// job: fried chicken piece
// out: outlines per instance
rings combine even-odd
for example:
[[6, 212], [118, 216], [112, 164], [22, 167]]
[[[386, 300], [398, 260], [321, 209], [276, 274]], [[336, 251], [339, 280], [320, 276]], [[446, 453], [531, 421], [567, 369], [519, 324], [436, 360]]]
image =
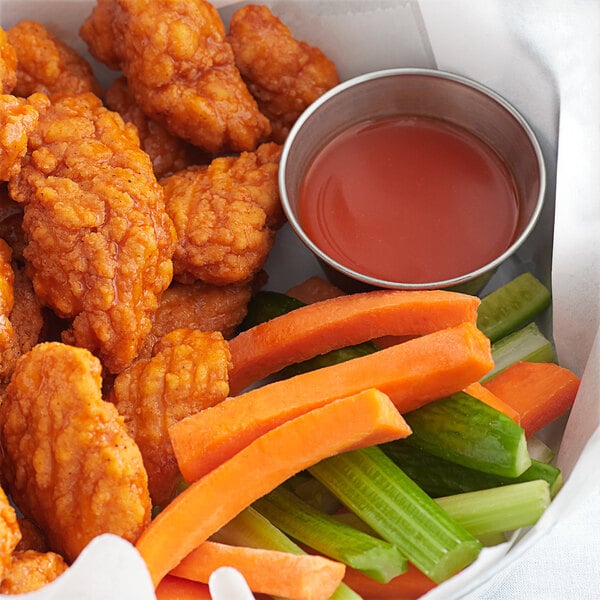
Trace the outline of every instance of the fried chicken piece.
[[5, 382], [12, 372], [19, 355], [16, 337], [12, 322], [9, 318], [14, 306], [14, 272], [11, 265], [11, 250], [4, 240], [0, 240], [0, 382]]
[[180, 474], [168, 433], [169, 426], [193, 413], [214, 405], [226, 398], [229, 392], [228, 375], [231, 364], [228, 344], [219, 332], [203, 332], [191, 329], [177, 329], [164, 336], [154, 347], [152, 358], [139, 360], [128, 369], [117, 376], [108, 399], [114, 402], [119, 412], [124, 418], [129, 432], [140, 448], [148, 476], [150, 495], [155, 505], [161, 505], [171, 500]]
[[225, 285], [248, 280], [261, 269], [273, 245], [277, 228], [284, 222], [278, 189], [277, 174], [281, 147], [273, 143], [260, 145], [256, 152], [243, 153], [238, 157], [219, 157], [208, 166], [188, 168], [160, 181], [165, 191], [166, 208], [174, 223], [178, 240], [173, 258], [174, 276], [180, 282], [189, 283], [197, 279], [214, 285]]
[[161, 123], [172, 133], [214, 154], [235, 151], [253, 150], [261, 139], [266, 138], [270, 132], [269, 121], [259, 112], [256, 102], [250, 94], [235, 64], [232, 49], [226, 40], [225, 28], [217, 11], [207, 0], [194, 0], [176, 3], [171, 0], [98, 0], [96, 7], [79, 31], [94, 57], [111, 67], [121, 69], [126, 77], [133, 95], [146, 114]]
[[101, 395], [101, 365], [99, 360], [86, 350], [56, 342], [47, 342], [36, 346], [19, 360], [0, 407], [0, 434], [3, 441], [5, 478], [12, 497], [24, 515], [34, 520], [45, 533], [51, 549], [72, 562], [92, 538], [103, 533], [114, 533], [134, 543], [149, 521], [151, 508], [146, 475], [139, 449], [127, 433], [123, 420], [111, 403], [103, 401]]
[[22, 517], [18, 517], [18, 524], [21, 534], [21, 539], [14, 550], [21, 551], [32, 550], [43, 553], [49, 551], [48, 544], [43, 532], [41, 530], [32, 520]]
[[10, 94], [14, 88], [17, 80], [16, 70], [17, 66], [17, 60], [16, 51], [10, 43], [6, 32], [0, 26], [0, 94]]
[[24, 20], [7, 30], [8, 40], [15, 49], [17, 57], [17, 80], [13, 92], [15, 96], [27, 97], [34, 93], [39, 92], [49, 95], [59, 93], [76, 94], [90, 92], [101, 96], [101, 87], [95, 77], [90, 64], [72, 48], [53, 35], [40, 23], [29, 20]]
[[16, 512], [10, 503], [3, 489], [0, 486], [0, 582], [10, 566], [14, 550], [21, 539], [21, 533], [18, 524]]
[[110, 109], [119, 113], [125, 122], [132, 123], [136, 126], [142, 148], [150, 157], [157, 178], [162, 178], [183, 169], [192, 164], [200, 164], [207, 161], [206, 156], [196, 147], [169, 133], [162, 125], [146, 116], [129, 91], [127, 80], [123, 77], [119, 77], [110, 85], [105, 94], [105, 103]]
[[31, 96], [40, 113], [40, 121], [30, 140], [20, 175], [10, 181], [9, 190], [13, 199], [24, 204], [23, 226], [28, 242], [23, 254], [37, 295], [42, 304], [51, 308], [60, 318], [74, 319], [70, 329], [63, 334], [63, 342], [87, 348], [99, 356], [107, 369], [114, 374], [128, 366], [137, 354], [139, 346], [151, 328], [151, 320], [161, 295], [172, 280], [173, 224], [164, 209], [163, 193], [155, 178], [148, 155], [139, 148], [137, 135], [132, 125], [125, 125], [119, 115], [105, 108], [96, 96], [89, 94], [56, 97], [52, 104], [42, 93]]
[[222, 286], [216, 286], [198, 281], [190, 284], [173, 283], [164, 293], [155, 316], [151, 331], [140, 348], [139, 358], [149, 357], [156, 342], [163, 336], [176, 329], [184, 328], [195, 329], [206, 332], [220, 332], [226, 340], [231, 337], [246, 315], [247, 307], [252, 295], [254, 284], [250, 281]]
[[38, 111], [24, 100], [11, 95], [0, 95], [0, 181], [7, 181], [18, 174], [21, 168], [21, 160], [26, 153], [29, 134], [35, 129], [38, 119]]
[[40, 553], [34, 550], [18, 551], [13, 554], [11, 562], [0, 584], [0, 594], [7, 594], [11, 595], [22, 594], [38, 590], [54, 580], [67, 570], [68, 566], [61, 556], [53, 552]]
[[272, 129], [272, 139], [282, 144], [292, 125], [303, 111], [322, 94], [339, 83], [339, 77], [334, 63], [325, 56], [321, 50], [306, 43], [295, 39], [288, 27], [284, 24], [265, 6], [245, 5], [234, 13], [231, 19], [228, 39], [233, 49], [236, 64], [263, 114], [269, 118]]

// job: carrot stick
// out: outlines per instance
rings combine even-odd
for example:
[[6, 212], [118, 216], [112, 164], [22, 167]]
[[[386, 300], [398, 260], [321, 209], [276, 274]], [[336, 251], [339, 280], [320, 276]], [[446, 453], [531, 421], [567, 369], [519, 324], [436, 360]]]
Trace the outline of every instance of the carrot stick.
[[408, 412], [436, 399], [452, 394], [478, 379], [493, 367], [489, 341], [474, 325], [468, 323], [423, 336], [384, 350], [266, 385], [236, 397], [228, 398], [219, 404], [183, 419], [169, 427], [169, 434], [181, 473], [188, 482], [194, 481], [232, 456], [262, 434], [286, 421], [339, 398], [353, 394], [370, 387], [375, 387], [389, 395], [400, 412]]
[[167, 575], [160, 583], [155, 591], [157, 600], [211, 600], [211, 596], [209, 590], [208, 585], [189, 580]]
[[409, 563], [407, 571], [384, 584], [376, 581], [366, 576], [362, 573], [351, 568], [347, 568], [344, 582], [352, 589], [361, 596], [369, 600], [414, 600], [436, 587], [436, 584], [413, 565]]
[[215, 542], [206, 541], [188, 555], [171, 571], [171, 575], [206, 583], [212, 572], [222, 566], [231, 566], [241, 572], [252, 591], [272, 595], [300, 600], [327, 600], [342, 581], [345, 571], [345, 564], [321, 556], [305, 554], [294, 554], [280, 551], [227, 545]]
[[574, 373], [553, 363], [518, 362], [508, 367], [491, 380], [484, 383], [485, 387], [520, 414], [521, 424], [525, 431], [527, 438], [568, 411], [572, 406], [579, 387], [580, 380]]
[[499, 398], [488, 389], [478, 382], [474, 382], [465, 388], [464, 392], [474, 397], [502, 413], [520, 425], [520, 413]]
[[137, 542], [137, 548], [145, 560], [155, 585], [189, 553], [253, 502], [293, 475], [327, 457], [356, 448], [377, 444], [409, 435], [410, 430], [404, 420], [386, 395], [376, 390], [371, 389], [331, 403], [293, 419], [266, 433], [189, 487], [172, 501], [147, 527]]
[[287, 295], [308, 304], [340, 296], [345, 294], [345, 292], [333, 284], [319, 276], [313, 276], [286, 291]]
[[474, 296], [439, 290], [419, 291], [378, 290], [370, 292], [341, 296], [303, 306], [244, 331], [229, 341], [233, 367], [230, 371], [229, 380], [231, 395], [237, 393], [251, 384], [289, 365], [294, 364], [335, 349], [353, 345], [385, 335], [421, 335], [467, 322], [476, 323], [479, 299]]

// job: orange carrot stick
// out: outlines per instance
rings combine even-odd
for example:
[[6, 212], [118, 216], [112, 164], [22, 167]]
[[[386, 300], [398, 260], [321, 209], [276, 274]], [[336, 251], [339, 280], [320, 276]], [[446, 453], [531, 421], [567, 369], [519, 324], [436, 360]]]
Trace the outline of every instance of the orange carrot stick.
[[319, 276], [313, 276], [286, 291], [287, 295], [307, 304], [311, 304], [320, 301], [340, 296], [345, 294], [345, 292], [333, 284]]
[[436, 587], [436, 583], [431, 580], [409, 562], [407, 571], [384, 584], [376, 581], [368, 577], [362, 573], [351, 568], [347, 568], [344, 582], [359, 595], [368, 600], [414, 600], [420, 597], [432, 589]]
[[211, 596], [209, 590], [208, 585], [189, 580], [167, 575], [160, 583], [155, 591], [157, 600], [211, 600]]
[[488, 389], [478, 382], [474, 382], [465, 388], [464, 392], [474, 397], [502, 413], [520, 425], [521, 418], [519, 412], [499, 398]]
[[483, 384], [486, 388], [520, 414], [521, 424], [528, 437], [535, 433], [568, 411], [572, 406], [579, 387], [580, 379], [569, 370], [552, 363], [541, 363], [519, 362], [510, 366], [489, 381]]
[[155, 585], [188, 554], [245, 508], [293, 475], [327, 457], [352, 449], [381, 443], [410, 435], [409, 427], [386, 395], [376, 390], [371, 389], [347, 398], [341, 399], [289, 421], [266, 433], [189, 487], [172, 501], [148, 526], [137, 541], [137, 548], [145, 561]]
[[302, 374], [289, 379], [272, 383], [238, 396], [227, 399], [217, 405], [183, 419], [170, 427], [169, 433], [181, 473], [188, 482], [199, 478], [232, 456], [262, 434], [288, 420], [342, 397], [350, 395], [373, 386], [389, 395], [400, 412], [408, 412], [438, 398], [457, 392], [489, 371], [493, 366], [489, 341], [474, 325], [468, 323], [423, 336], [378, 352]]
[[171, 575], [206, 583], [213, 571], [222, 566], [231, 566], [241, 572], [252, 591], [287, 598], [293, 598], [299, 600], [327, 600], [342, 581], [345, 571], [345, 564], [320, 556], [305, 554], [295, 554], [272, 550], [233, 546], [214, 542], [206, 541], [188, 555], [171, 571]]
[[237, 393], [251, 384], [287, 366], [335, 349], [353, 345], [385, 335], [421, 335], [467, 322], [476, 323], [479, 299], [474, 296], [439, 290], [419, 291], [377, 290], [377, 291], [341, 296], [303, 306], [244, 331], [229, 341], [232, 364], [229, 379], [231, 394]]

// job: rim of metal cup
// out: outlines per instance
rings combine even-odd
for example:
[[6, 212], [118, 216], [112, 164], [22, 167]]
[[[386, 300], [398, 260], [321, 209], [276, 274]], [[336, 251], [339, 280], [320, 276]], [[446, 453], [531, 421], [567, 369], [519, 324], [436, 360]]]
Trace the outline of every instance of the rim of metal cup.
[[[507, 259], [514, 254], [529, 236], [536, 224], [542, 211], [546, 189], [546, 169], [542, 151], [539, 142], [530, 125], [520, 112], [502, 96], [490, 88], [472, 79], [446, 71], [423, 68], [392, 68], [365, 73], [342, 82], [322, 95], [303, 112], [292, 127], [284, 144], [280, 160], [278, 179], [282, 207], [290, 225], [305, 246], [325, 263], [340, 273], [352, 279], [374, 287], [396, 289], [435, 289], [451, 287], [469, 282], [497, 268]], [[332, 258], [317, 246], [305, 232], [290, 203], [286, 183], [286, 174], [290, 152], [298, 134], [312, 115], [333, 97], [359, 84], [375, 79], [399, 75], [418, 75], [449, 80], [466, 86], [483, 94], [505, 109], [517, 122], [527, 137], [535, 156], [538, 168], [539, 189], [535, 207], [529, 220], [520, 234], [503, 253], [480, 268], [450, 279], [422, 283], [400, 282], [383, 279], [363, 274], [348, 267]]]

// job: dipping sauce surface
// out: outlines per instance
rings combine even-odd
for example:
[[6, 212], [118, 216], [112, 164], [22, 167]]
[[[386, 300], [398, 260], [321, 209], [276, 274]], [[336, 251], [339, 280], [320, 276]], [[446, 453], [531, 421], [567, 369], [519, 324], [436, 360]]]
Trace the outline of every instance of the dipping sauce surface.
[[510, 246], [515, 235], [518, 216], [518, 199], [512, 176], [500, 157], [487, 144], [466, 130], [440, 120], [423, 117], [399, 116], [359, 124], [344, 132], [327, 144], [312, 161], [302, 183], [298, 211], [300, 223], [314, 243], [338, 263], [362, 274], [389, 281], [408, 283], [423, 283], [441, 281], [464, 275], [486, 265]]

